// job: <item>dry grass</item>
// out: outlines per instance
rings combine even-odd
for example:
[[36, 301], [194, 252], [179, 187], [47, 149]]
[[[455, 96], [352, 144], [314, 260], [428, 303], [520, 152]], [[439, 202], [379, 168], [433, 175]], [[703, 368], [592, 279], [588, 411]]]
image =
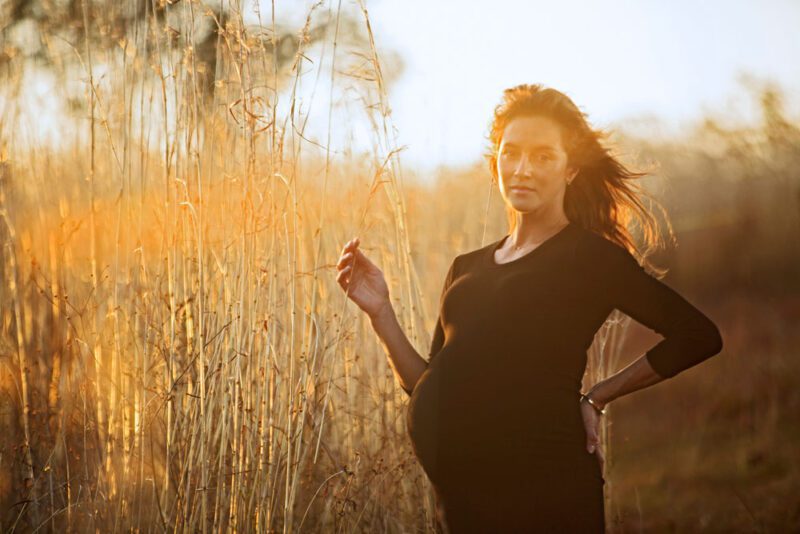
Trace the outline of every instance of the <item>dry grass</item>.
[[[356, 234], [386, 273], [401, 324], [421, 353], [427, 348], [442, 278], [452, 256], [503, 235], [503, 211], [496, 193], [487, 207], [488, 177], [481, 171], [454, 172], [432, 188], [403, 177], [393, 140], [385, 86], [365, 11], [316, 5], [287, 61], [280, 62], [274, 22], [265, 14], [261, 24], [248, 28], [235, 9], [220, 24], [212, 95], [202, 81], [208, 67], [196, 61], [190, 37], [205, 14], [195, 1], [175, 7], [165, 21], [145, 12], [116, 46], [100, 46], [79, 34], [64, 43], [50, 35], [51, 55], [70, 54], [77, 60], [54, 64], [65, 80], [82, 80], [85, 92], [74, 117], [62, 125], [67, 142], [59, 148], [30, 142], [0, 125], [0, 233], [3, 237], [0, 345], [0, 515], [5, 530], [214, 530], [386, 532], [432, 531], [433, 505], [427, 480], [413, 456], [405, 431], [405, 395], [399, 388], [368, 322], [345, 298], [335, 282], [334, 265], [343, 243]], [[619, 401], [604, 436], [608, 452], [608, 509], [614, 530], [713, 528], [717, 525], [778, 530], [796, 520], [797, 474], [786, 453], [800, 438], [788, 415], [797, 409], [797, 362], [788, 348], [798, 345], [788, 326], [797, 318], [796, 279], [797, 252], [763, 237], [768, 230], [797, 231], [797, 180], [792, 171], [800, 145], [790, 127], [776, 143], [771, 125], [755, 131], [753, 145], [742, 146], [740, 133], [700, 131], [698, 137], [739, 154], [740, 162], [706, 148], [694, 148], [695, 163], [666, 171], [672, 188], [664, 194], [674, 210], [680, 239], [675, 283], [713, 305], [727, 340], [724, 356], [676, 380]], [[344, 134], [333, 123], [327, 140], [307, 141], [299, 88], [320, 73], [332, 109], [338, 97], [362, 102], [358, 111], [372, 123], [372, 151], [366, 155], [328, 151]], [[589, 383], [620, 366], [625, 317], [618, 328], [602, 330], [592, 351]], [[740, 242], [743, 234], [759, 254], [745, 264], [722, 244], [700, 259], [681, 255], [685, 248]], [[697, 179], [726, 168], [725, 186], [703, 191], [704, 203], [691, 211], [682, 200], [698, 191]], [[20, 60], [1, 65], [5, 95], [18, 92], [25, 64]], [[746, 275], [767, 281], [782, 300], [755, 299], [742, 281]], [[678, 161], [675, 147], [626, 141], [662, 161]], [[101, 9], [86, 3], [85, 26], [102, 23]], [[753, 325], [749, 303], [756, 301], [767, 319]], [[743, 206], [759, 227], [736, 223]], [[713, 295], [735, 287], [738, 300]], [[4, 117], [14, 116], [12, 100], [5, 100]], [[349, 40], [339, 31], [360, 28]], [[735, 266], [722, 277], [719, 266]], [[310, 36], [324, 26], [324, 38]]]

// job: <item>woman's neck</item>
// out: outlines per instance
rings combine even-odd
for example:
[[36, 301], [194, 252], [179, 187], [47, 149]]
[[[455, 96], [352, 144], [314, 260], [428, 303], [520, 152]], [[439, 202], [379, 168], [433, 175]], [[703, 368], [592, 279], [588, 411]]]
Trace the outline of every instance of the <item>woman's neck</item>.
[[526, 215], [519, 218], [516, 227], [511, 235], [510, 242], [513, 248], [520, 248], [533, 245], [537, 245], [552, 236], [569, 223], [569, 220], [563, 212], [562, 213], [536, 218]]

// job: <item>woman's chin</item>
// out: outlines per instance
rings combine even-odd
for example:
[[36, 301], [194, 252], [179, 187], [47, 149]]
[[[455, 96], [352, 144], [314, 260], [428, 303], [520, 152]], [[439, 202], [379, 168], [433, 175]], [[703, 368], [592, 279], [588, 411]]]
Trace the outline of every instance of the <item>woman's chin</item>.
[[523, 213], [529, 213], [537, 211], [539, 207], [538, 203], [528, 202], [525, 203], [521, 202], [512, 202], [511, 206], [516, 212]]

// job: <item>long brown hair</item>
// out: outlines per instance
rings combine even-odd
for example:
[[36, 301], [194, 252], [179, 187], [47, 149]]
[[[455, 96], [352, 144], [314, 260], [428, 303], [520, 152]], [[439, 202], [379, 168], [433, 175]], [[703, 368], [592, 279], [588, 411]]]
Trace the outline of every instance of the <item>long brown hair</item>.
[[[610, 134], [604, 130], [592, 128], [586, 116], [568, 96], [554, 89], [537, 84], [523, 84], [504, 90], [502, 102], [495, 108], [489, 139], [491, 146], [487, 157], [494, 184], [498, 183], [497, 168], [497, 155], [505, 127], [514, 117], [535, 115], [547, 117], [559, 124], [570, 167], [578, 169], [578, 173], [566, 190], [564, 201], [564, 211], [569, 220], [614, 242], [630, 251], [642, 265], [658, 275], [663, 275], [666, 271], [654, 265], [647, 259], [651, 252], [665, 244], [657, 220], [642, 200], [647, 198], [650, 207], [659, 209], [664, 217], [671, 243], [675, 238], [666, 212], [659, 202], [646, 192], [636, 180], [648, 175], [648, 171], [636, 171], [623, 164], [613, 152], [607, 140]], [[509, 234], [516, 228], [516, 218], [513, 208], [506, 206]], [[636, 246], [630, 228], [631, 222], [640, 229], [642, 242], [640, 248]]]

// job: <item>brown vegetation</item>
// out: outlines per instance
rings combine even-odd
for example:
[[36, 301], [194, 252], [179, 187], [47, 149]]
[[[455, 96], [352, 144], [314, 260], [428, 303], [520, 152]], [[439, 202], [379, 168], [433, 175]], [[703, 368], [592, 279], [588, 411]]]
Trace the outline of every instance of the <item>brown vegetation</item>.
[[[41, 30], [51, 68], [62, 80], [82, 80], [83, 95], [59, 94], [72, 109], [57, 147], [31, 142], [10, 126], [19, 123], [12, 98], [5, 100], [0, 128], [0, 430], [0, 520], [5, 530], [208, 530], [409, 532], [433, 528], [433, 496], [405, 436], [405, 395], [400, 389], [369, 326], [336, 286], [334, 264], [342, 244], [355, 235], [387, 275], [397, 313], [412, 342], [424, 352], [432, 329], [434, 306], [447, 265], [455, 254], [481, 246], [504, 233], [502, 204], [483, 170], [448, 171], [432, 186], [403, 175], [393, 140], [385, 83], [364, 10], [350, 13], [317, 4], [296, 38], [283, 45], [271, 17], [249, 27], [238, 12], [206, 12], [198, 2], [154, 2], [113, 31], [102, 31], [118, 23], [100, 2], [71, 2], [73, 22]], [[780, 106], [780, 90], [768, 87], [760, 92], [764, 123], [736, 131], [709, 121], [680, 142], [621, 137], [620, 145], [662, 165], [649, 183], [670, 210], [679, 245], [661, 258], [671, 271], [666, 280], [710, 314], [724, 332], [723, 354], [675, 379], [613, 403], [606, 435], [609, 525], [614, 531], [781, 530], [800, 523], [798, 466], [791, 456], [800, 443], [797, 390], [799, 294], [800, 134]], [[335, 139], [309, 140], [304, 136], [309, 103], [300, 104], [296, 87], [317, 75], [329, 79], [330, 103], [348, 94], [372, 129], [372, 154], [334, 154]], [[627, 322], [597, 336], [588, 383], [646, 349], [652, 338], [634, 325], [622, 347]], [[0, 71], [4, 96], [19, 96], [31, 59], [5, 45]], [[194, 32], [201, 19], [215, 29], [214, 63], [196, 63]], [[213, 84], [199, 81], [213, 67]]]

